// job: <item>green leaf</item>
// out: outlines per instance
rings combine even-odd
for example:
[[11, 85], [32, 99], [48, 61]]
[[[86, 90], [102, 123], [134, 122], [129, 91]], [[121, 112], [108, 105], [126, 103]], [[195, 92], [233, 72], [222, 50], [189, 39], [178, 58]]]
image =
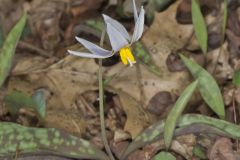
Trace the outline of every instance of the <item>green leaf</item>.
[[154, 156], [152, 160], [176, 160], [176, 159], [171, 153], [167, 152], [160, 152], [160, 153], [155, 156]]
[[174, 132], [174, 131], [177, 121], [181, 115], [185, 107], [189, 101], [197, 86], [198, 82], [197, 80], [193, 82], [183, 91], [183, 92], [174, 105], [167, 117], [164, 129], [164, 141], [167, 148], [169, 148], [171, 144]]
[[222, 33], [222, 38], [223, 36], [222, 41], [224, 40], [224, 37], [226, 29], [227, 24], [228, 10], [228, 4], [227, 0], [224, 0], [224, 9], [223, 18]]
[[207, 43], [208, 39], [206, 38], [208, 38], [206, 25], [205, 24], [204, 18], [202, 14], [200, 9], [199, 2], [198, 0], [194, 0], [190, 1], [192, 2], [191, 8], [192, 12], [192, 20], [194, 28], [195, 33], [200, 46], [204, 54], [208, 53], [207, 52], [207, 47], [208, 41]]
[[10, 112], [13, 115], [17, 114], [20, 108], [29, 108], [34, 110], [39, 116], [41, 121], [42, 120], [43, 120], [45, 116], [45, 109], [46, 104], [45, 103], [45, 99], [43, 90], [37, 90], [33, 95], [32, 97], [22, 92], [16, 91], [11, 92], [10, 94], [5, 97], [4, 96], [4, 101], [6, 104], [7, 108]]
[[102, 20], [88, 20], [84, 23], [86, 23], [86, 25], [92, 28], [98, 32], [101, 33], [102, 32], [104, 28], [104, 24]]
[[[202, 115], [194, 114], [186, 114], [179, 118], [179, 120], [177, 124], [178, 129], [176, 129], [174, 136], [178, 136], [183, 135], [196, 133], [197, 134], [203, 133], [210, 134], [216, 134], [222, 136], [224, 136], [236, 139], [240, 139], [240, 126], [226, 121]], [[139, 148], [140, 148], [150, 143], [161, 140], [163, 137], [163, 133], [165, 122], [161, 120], [154, 124], [150, 126], [138, 135], [133, 141], [127, 148], [124, 152], [121, 158], [124, 159], [132, 152]]]
[[180, 56], [182, 60], [187, 67], [188, 68], [195, 79], [198, 79], [199, 83], [198, 82], [198, 87], [200, 91], [201, 95], [204, 100], [208, 105], [220, 118], [224, 119], [225, 117], [225, 112], [223, 98], [220, 90], [214, 78], [203, 68], [199, 65], [193, 60], [191, 60], [180, 54]]
[[49, 155], [53, 155], [60, 156], [77, 159], [99, 159], [104, 160], [108, 159], [105, 153], [93, 146], [87, 141], [83, 139], [76, 137], [70, 135], [66, 133], [56, 129], [52, 128], [44, 129], [46, 128], [34, 128], [26, 127], [16, 124], [12, 123], [8, 123], [0, 122], [0, 159], [9, 158], [11, 159], [15, 154], [19, 151], [18, 157], [22, 155], [43, 155], [41, 154]]
[[[2, 30], [3, 26], [3, 24], [0, 19], [0, 47], [1, 49], [4, 42], [4, 38], [3, 29]], [[1, 54], [1, 50], [0, 48], [0, 52]]]
[[193, 154], [201, 159], [207, 159], [206, 153], [204, 153], [204, 150], [202, 146], [197, 144], [197, 146], [196, 144], [193, 148]]
[[147, 25], [151, 25], [152, 24], [154, 20], [156, 10], [157, 12], [161, 12], [165, 10], [174, 2], [176, 1], [174, 0], [148, 0], [147, 6], [145, 7], [146, 11], [145, 18], [146, 16], [146, 23]]
[[240, 87], [240, 71], [238, 70], [239, 71], [235, 71], [233, 79], [233, 83], [236, 87]]
[[16, 47], [21, 35], [23, 30], [26, 23], [27, 16], [28, 15], [24, 14], [14, 27], [12, 29], [9, 33], [3, 45], [3, 47], [0, 54], [0, 87], [2, 86], [5, 80], [8, 75], [11, 68], [12, 62], [12, 60], [14, 56]]
[[37, 113], [41, 116], [39, 117], [43, 120], [45, 118], [46, 114], [46, 101], [44, 93], [44, 90], [42, 89], [37, 90], [33, 95], [32, 98], [35, 102], [36, 103], [36, 107]]

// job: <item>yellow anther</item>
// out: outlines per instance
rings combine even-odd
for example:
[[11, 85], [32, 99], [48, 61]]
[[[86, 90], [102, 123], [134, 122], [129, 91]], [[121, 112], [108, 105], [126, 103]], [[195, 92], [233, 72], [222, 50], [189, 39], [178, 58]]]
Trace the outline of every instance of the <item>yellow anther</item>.
[[132, 66], [133, 63], [136, 63], [135, 59], [130, 48], [131, 47], [124, 47], [120, 49], [120, 52], [119, 50], [121, 60], [124, 65], [127, 65], [128, 63]]

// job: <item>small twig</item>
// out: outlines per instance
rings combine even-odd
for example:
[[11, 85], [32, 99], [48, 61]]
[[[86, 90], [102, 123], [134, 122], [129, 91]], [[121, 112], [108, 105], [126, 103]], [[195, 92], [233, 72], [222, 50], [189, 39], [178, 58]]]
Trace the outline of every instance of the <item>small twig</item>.
[[194, 30], [193, 28], [189, 37], [188, 37], [185, 43], [182, 48], [185, 49], [186, 49], [192, 39], [194, 35]]
[[[238, 123], [237, 120], [236, 110], [235, 97], [235, 92], [236, 88], [234, 88], [232, 96], [232, 100], [233, 112], [234, 116], [233, 114], [234, 119], [234, 123], [237, 124]], [[238, 146], [236, 147], [238, 152], [239, 148], [239, 140], [236, 140], [237, 145]]]
[[223, 51], [223, 42], [221, 42], [221, 46], [219, 51], [218, 54], [217, 58], [212, 71], [212, 75], [214, 75], [216, 71], [218, 62]]
[[19, 41], [19, 44], [18, 45], [22, 48], [26, 48], [32, 51], [34, 51], [38, 53], [40, 55], [44, 57], [45, 57], [49, 58], [53, 56], [51, 55], [50, 55], [45, 51], [44, 50], [37, 47], [31, 44], [27, 43], [23, 41]]
[[232, 95], [232, 103], [234, 111], [233, 110], [234, 114], [234, 123], [237, 124], [237, 120], [236, 111], [235, 98], [235, 88]]
[[[99, 108], [100, 116], [101, 132], [102, 138], [105, 149], [108, 155], [111, 160], [115, 160], [114, 156], [113, 155], [109, 146], [106, 134], [106, 131], [104, 117], [104, 96], [103, 79], [102, 63], [102, 59], [99, 59], [99, 78], [98, 76], [99, 80]], [[100, 43], [101, 48], [103, 45], [104, 40], [106, 32], [105, 28], [104, 31], [102, 33]]]

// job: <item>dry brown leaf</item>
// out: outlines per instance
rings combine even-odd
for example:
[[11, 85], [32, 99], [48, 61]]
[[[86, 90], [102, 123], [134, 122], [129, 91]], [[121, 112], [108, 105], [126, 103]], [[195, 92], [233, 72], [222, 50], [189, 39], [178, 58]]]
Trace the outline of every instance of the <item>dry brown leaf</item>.
[[[230, 55], [227, 49], [227, 43], [226, 43], [222, 46], [222, 50], [221, 48], [216, 49], [212, 51], [207, 54], [208, 62], [207, 70], [211, 73], [214, 73], [214, 77], [216, 78], [218, 82], [224, 82], [228, 80], [232, 79], [234, 71], [230, 64]], [[220, 53], [220, 57], [219, 55]]]
[[235, 152], [232, 147], [233, 147], [233, 145], [230, 139], [226, 138], [219, 138], [212, 147], [209, 153], [209, 159], [212, 160], [237, 160], [237, 158], [234, 152]]
[[[178, 140], [173, 140], [171, 146], [170, 145], [170, 150], [173, 151], [178, 154], [182, 156], [186, 159], [190, 159], [190, 158], [192, 155], [192, 146], [188, 144], [189, 142], [186, 143], [186, 140], [181, 140], [180, 136], [180, 141]], [[149, 159], [155, 155], [155, 154], [161, 150], [165, 149], [165, 145], [163, 140], [162, 140], [155, 142], [149, 145], [147, 145], [143, 148], [143, 152], [144, 150], [146, 156], [150, 158]], [[195, 136], [189, 135], [188, 135], [191, 140], [193, 140], [193, 142], [194, 144], [196, 139]]]
[[96, 10], [100, 8], [103, 1], [104, 0], [70, 0], [71, 9], [70, 9], [72, 13], [75, 17], [78, 16], [83, 13], [90, 10]]
[[50, 0], [52, 1], [44, 0], [35, 0], [30, 3], [29, 18], [29, 23], [31, 27], [32, 33], [36, 36], [34, 41], [39, 40], [41, 41], [38, 41], [44, 49], [48, 50], [52, 50], [57, 46], [61, 39], [61, 35], [60, 20], [62, 15], [65, 11], [66, 7], [67, 4], [66, 4], [65, 0]]
[[141, 107], [141, 103], [133, 98], [127, 94], [123, 92], [117, 92], [119, 96], [121, 103], [125, 112], [127, 116], [127, 120], [125, 126], [124, 125], [124, 130], [130, 133], [132, 137], [133, 138], [134, 138], [145, 128], [154, 122], [154, 119], [155, 117], [146, 111]]

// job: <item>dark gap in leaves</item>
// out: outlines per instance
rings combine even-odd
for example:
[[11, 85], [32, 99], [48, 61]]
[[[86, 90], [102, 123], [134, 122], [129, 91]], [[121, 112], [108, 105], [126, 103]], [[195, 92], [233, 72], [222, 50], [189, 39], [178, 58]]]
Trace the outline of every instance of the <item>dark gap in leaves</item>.
[[[117, 54], [116, 52], [115, 55], [114, 55], [111, 57], [104, 59], [102, 59], [102, 65], [105, 67], [109, 67], [114, 65], [120, 62], [120, 59], [118, 55]], [[100, 63], [98, 61], [100, 60], [96, 59], [95, 58], [95, 63], [98, 64]]]
[[173, 52], [169, 54], [167, 58], [166, 63], [167, 66], [169, 71], [172, 72], [179, 72], [185, 70], [186, 70], [186, 68], [184, 64], [182, 62], [180, 58], [176, 52], [174, 54]]

